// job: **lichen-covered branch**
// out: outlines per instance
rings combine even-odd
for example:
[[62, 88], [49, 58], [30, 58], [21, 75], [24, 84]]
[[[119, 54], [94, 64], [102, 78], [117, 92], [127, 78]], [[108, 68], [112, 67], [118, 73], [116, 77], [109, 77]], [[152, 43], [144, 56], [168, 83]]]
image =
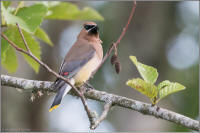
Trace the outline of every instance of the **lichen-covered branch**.
[[110, 102], [106, 102], [105, 106], [104, 104], [104, 109], [100, 117], [95, 121], [93, 125], [92, 124], [90, 128], [94, 130], [94, 128], [95, 130], [97, 126], [106, 118], [109, 111], [112, 106], [112, 101], [108, 101]]
[[[93, 89], [89, 89], [84, 93], [85, 97], [91, 99], [107, 103], [107, 101], [111, 100], [112, 102], [112, 106], [118, 106], [130, 109], [137, 111], [146, 115], [151, 115], [157, 117], [155, 118], [159, 118], [176, 123], [183, 126], [194, 130], [199, 131], [199, 121], [191, 119], [191, 118], [185, 116], [163, 108], [158, 108], [157, 106], [153, 106], [149, 104], [131, 99], [117, 95], [112, 94], [101, 91], [98, 91]], [[1, 85], [6, 86], [17, 88], [24, 90], [33, 90], [33, 89], [45, 91], [51, 91], [51, 89], [50, 88], [53, 82], [44, 81], [30, 80], [19, 78], [9, 76], [5, 75], [1, 75]], [[71, 92], [68, 94], [72, 94], [74, 95], [75, 94]]]

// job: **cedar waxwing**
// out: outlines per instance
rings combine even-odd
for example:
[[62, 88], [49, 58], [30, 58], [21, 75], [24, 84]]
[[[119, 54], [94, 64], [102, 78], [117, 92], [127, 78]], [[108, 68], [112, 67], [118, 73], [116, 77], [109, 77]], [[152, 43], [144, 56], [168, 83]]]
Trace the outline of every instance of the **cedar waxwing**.
[[[76, 86], [80, 86], [81, 85], [89, 79], [92, 73], [98, 66], [101, 62], [103, 57], [103, 52], [101, 43], [103, 42], [100, 40], [98, 31], [99, 29], [96, 23], [92, 22], [86, 22], [83, 26], [82, 30], [81, 31], [78, 36], [76, 41], [69, 51], [65, 57], [65, 58], [60, 67], [59, 74], [69, 79], [70, 83]], [[59, 106], [63, 97], [71, 90], [71, 86], [66, 83], [62, 80], [61, 79], [57, 79], [54, 84], [54, 90], [57, 90], [57, 93], [55, 97], [52, 105], [49, 111], [51, 111]]]

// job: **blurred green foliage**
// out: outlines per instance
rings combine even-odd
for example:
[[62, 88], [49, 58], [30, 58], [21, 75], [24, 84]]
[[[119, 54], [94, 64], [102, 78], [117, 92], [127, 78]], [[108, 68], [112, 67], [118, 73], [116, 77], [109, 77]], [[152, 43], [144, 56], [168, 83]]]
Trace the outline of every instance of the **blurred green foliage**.
[[101, 21], [105, 19], [98, 13], [98, 12], [93, 9], [89, 7], [86, 7], [81, 10], [75, 5], [70, 3], [64, 3], [60, 4], [60, 2], [54, 2], [52, 5], [51, 2], [45, 2], [48, 6], [48, 11], [49, 9], [47, 16], [46, 15], [45, 19], [51, 19], [68, 20], [101, 20]]
[[53, 44], [49, 37], [46, 33], [42, 28], [37, 28], [34, 34], [34, 36], [35, 36], [39, 39], [43, 41], [51, 46], [53, 46]]
[[[24, 45], [17, 28], [16, 23], [22, 28], [25, 39], [27, 41], [31, 51], [36, 57], [41, 58], [41, 51], [40, 46], [38, 42], [35, 37], [43, 41], [51, 46], [53, 46], [52, 42], [44, 30], [40, 26], [44, 19], [48, 19], [77, 20], [99, 20], [101, 21], [105, 19], [96, 11], [90, 7], [86, 7], [82, 10], [78, 9], [77, 5], [73, 4], [69, 2], [34, 2], [34, 4], [27, 6], [24, 5], [24, 2], [20, 1], [16, 7], [11, 7], [12, 1], [3, 1], [1, 5], [2, 13], [2, 27], [6, 27], [6, 30], [2, 32], [8, 37], [8, 39], [12, 41], [21, 48], [25, 49]], [[2, 47], [1, 52], [2, 60], [1, 65], [10, 73], [16, 72], [18, 66], [17, 61], [16, 53], [6, 40], [2, 39]], [[39, 70], [39, 64], [32, 59], [26, 55], [22, 54], [29, 65], [33, 68], [37, 74]]]

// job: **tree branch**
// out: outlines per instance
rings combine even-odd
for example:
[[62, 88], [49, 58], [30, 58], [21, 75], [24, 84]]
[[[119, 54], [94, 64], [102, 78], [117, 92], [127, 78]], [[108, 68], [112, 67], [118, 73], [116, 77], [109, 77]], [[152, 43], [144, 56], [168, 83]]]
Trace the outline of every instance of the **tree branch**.
[[[175, 123], [194, 130], [199, 131], [199, 121], [191, 119], [191, 118], [185, 116], [174, 112], [163, 108], [159, 108], [159, 111], [157, 106], [151, 106], [151, 104], [146, 103], [131, 99], [117, 95], [112, 94], [101, 91], [99, 91], [92, 89], [88, 89], [84, 94], [86, 98], [92, 99], [98, 101], [107, 103], [110, 99], [112, 102], [112, 106], [118, 106], [129, 109], [134, 110], [141, 113], [145, 115], [149, 115], [154, 116], [157, 118], [159, 118]], [[1, 75], [1, 85], [3, 86], [7, 86], [17, 88], [24, 90], [30, 90], [30, 91], [34, 89], [42, 91], [53, 91], [50, 89], [53, 82], [44, 81], [30, 80], [19, 78], [9, 76], [5, 75]], [[75, 94], [70, 91], [69, 93], [70, 95], [74, 95]], [[101, 114], [107, 115], [107, 111], [103, 111], [106, 112]], [[110, 105], [107, 104], [108, 108]]]
[[91, 125], [94, 123], [93, 113], [90, 111], [85, 100], [84, 94], [79, 91], [75, 86], [70, 83], [68, 79], [64, 78], [63, 76], [58, 74], [54, 71], [47, 65], [40, 60], [34, 55], [32, 53], [29, 48], [27, 43], [21, 30], [18, 24], [16, 24], [18, 28], [19, 32], [21, 36], [25, 46], [27, 50], [27, 51], [24, 50], [16, 45], [15, 43], [8, 39], [6, 35], [3, 34], [5, 33], [1, 33], [1, 35], [4, 39], [8, 41], [10, 45], [16, 49], [16, 50], [25, 54], [31, 57], [32, 58], [43, 67], [52, 74], [58, 78], [62, 79], [63, 80], [72, 87], [73, 90], [77, 93], [81, 100], [83, 104], [85, 110], [87, 114]]
[[94, 130], [94, 128], [95, 130], [97, 126], [106, 118], [109, 111], [112, 106], [112, 101], [108, 102], [106, 102], [104, 106], [104, 109], [100, 117], [96, 120], [94, 124], [93, 125], [92, 124], [90, 128]]

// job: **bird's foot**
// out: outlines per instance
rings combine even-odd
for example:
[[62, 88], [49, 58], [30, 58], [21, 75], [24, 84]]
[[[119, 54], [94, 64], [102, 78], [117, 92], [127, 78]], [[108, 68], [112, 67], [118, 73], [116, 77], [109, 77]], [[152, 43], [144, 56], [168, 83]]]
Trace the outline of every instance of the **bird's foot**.
[[87, 82], [84, 83], [87, 89], [94, 89], [94, 87], [90, 84]]

